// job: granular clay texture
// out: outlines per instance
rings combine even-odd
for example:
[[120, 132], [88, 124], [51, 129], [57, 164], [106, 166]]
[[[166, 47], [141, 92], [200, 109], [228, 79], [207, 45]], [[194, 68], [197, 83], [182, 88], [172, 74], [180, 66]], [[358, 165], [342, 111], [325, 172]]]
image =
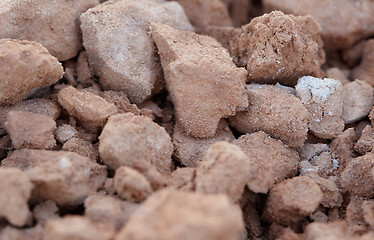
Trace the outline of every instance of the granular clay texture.
[[169, 2], [160, 4], [150, 1], [145, 1], [124, 0], [122, 1], [109, 1], [92, 8], [81, 16], [83, 39], [83, 44], [87, 52], [89, 62], [103, 87], [107, 89], [123, 91], [128, 96], [131, 101], [138, 103], [142, 102], [151, 96], [152, 92], [159, 91], [163, 80], [162, 69], [159, 63], [158, 57], [155, 45], [147, 31], [151, 22], [163, 23], [182, 30], [193, 30], [181, 6], [175, 2]]
[[216, 132], [219, 120], [226, 117], [235, 115], [237, 111], [243, 110], [249, 105], [245, 91], [246, 72], [243, 68], [238, 68], [233, 64], [227, 51], [220, 44], [210, 37], [195, 34], [190, 32], [182, 31], [163, 25], [152, 24], [152, 36], [158, 48], [165, 76], [166, 87], [169, 93], [175, 108], [177, 121], [180, 124], [187, 134], [200, 138], [213, 136]]
[[305, 0], [263, 0], [263, 4], [267, 10], [277, 10], [296, 15], [310, 15], [322, 26], [322, 34], [323, 40], [327, 48], [332, 50], [337, 49], [343, 49], [349, 47], [359, 40], [368, 37], [374, 33], [374, 14], [374, 4], [369, 0], [352, 1], [348, 0], [313, 1]]
[[249, 24], [242, 27], [241, 32], [236, 43], [238, 52], [233, 54], [238, 64], [247, 68], [248, 72], [248, 78], [253, 81], [260, 83], [274, 83], [279, 82], [283, 84], [294, 86], [300, 76], [311, 75], [319, 76], [321, 71], [320, 67], [325, 62], [325, 55], [322, 49], [323, 45], [320, 34], [321, 30], [319, 25], [309, 16], [301, 16], [286, 15], [281, 12], [275, 11], [253, 19]]
[[0, 27], [0, 38], [5, 38], [22, 39], [37, 42], [47, 48], [50, 53], [61, 61], [67, 60], [77, 55], [78, 51], [82, 48], [79, 23], [79, 15], [88, 9], [98, 4], [99, 0], [77, 0], [73, 1], [57, 0], [52, 2], [48, 0], [16, 0], [14, 1], [2, 1], [0, 4], [0, 18], [2, 23]]
[[110, 117], [99, 138], [100, 140], [100, 145], [99, 147], [100, 155], [104, 163], [111, 169], [116, 169], [121, 166], [127, 166], [132, 167], [135, 162], [150, 162], [162, 173], [166, 174], [170, 173], [172, 164], [171, 159], [172, 151], [173, 147], [169, 136], [164, 129], [155, 123], [149, 118], [141, 116], [137, 116], [131, 113], [127, 113], [123, 114], [118, 114]]
[[374, 2], [370, 0], [314, 0], [85, 0], [2, 0], [0, 7], [0, 240], [297, 240], [374, 240], [374, 26]]
[[178, 239], [185, 240], [189, 239], [204, 240], [211, 240], [220, 239], [235, 240], [239, 239], [244, 229], [244, 226], [240, 210], [236, 205], [232, 204], [226, 196], [222, 195], [206, 195], [199, 193], [195, 193], [170, 190], [163, 190], [154, 194], [136, 211], [123, 229], [116, 235], [115, 240], [125, 240], [123, 239], [135, 240], [139, 239], [146, 240], [150, 239], [155, 240], [169, 240]]
[[309, 121], [308, 126], [310, 131], [317, 137], [325, 139], [330, 139], [338, 136], [344, 130], [344, 122], [342, 119], [343, 107], [342, 84], [337, 80], [325, 78], [326, 79], [322, 79], [306, 76], [299, 79], [295, 88], [296, 90], [296, 95], [299, 97], [309, 113]]
[[237, 113], [234, 117], [230, 118], [230, 124], [239, 131], [245, 133], [250, 133], [258, 131], [263, 131], [269, 134], [275, 138], [279, 138], [286, 144], [293, 147], [301, 147], [307, 138], [308, 124], [308, 111], [297, 97], [275, 86], [250, 84], [251, 85], [247, 85], [247, 91], [249, 102], [249, 107], [244, 111]]
[[10, 39], [0, 39], [0, 105], [13, 104], [21, 101], [34, 91], [40, 88], [45, 87], [58, 81], [62, 77], [63, 71], [61, 64], [58, 60], [49, 53], [47, 49], [40, 44], [33, 42]]

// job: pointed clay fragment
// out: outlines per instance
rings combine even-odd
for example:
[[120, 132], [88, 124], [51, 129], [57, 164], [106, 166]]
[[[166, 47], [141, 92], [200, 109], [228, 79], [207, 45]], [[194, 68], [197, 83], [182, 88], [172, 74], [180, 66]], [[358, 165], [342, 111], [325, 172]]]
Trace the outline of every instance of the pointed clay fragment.
[[151, 37], [148, 32], [150, 22], [155, 22], [169, 25], [179, 29], [192, 31], [193, 29], [186, 16], [181, 6], [175, 2], [157, 3], [150, 1], [122, 0], [124, 1], [108, 1], [89, 10], [81, 16], [83, 39], [83, 44], [86, 50], [89, 62], [103, 87], [107, 90], [123, 91], [132, 102], [139, 103], [150, 97], [152, 93], [159, 91], [163, 84], [163, 80], [162, 71], [156, 49]]
[[21, 101], [29, 95], [39, 88], [47, 86], [56, 82], [63, 76], [63, 69], [61, 63], [49, 53], [47, 49], [40, 44], [35, 42], [25, 41], [10, 39], [0, 39], [0, 105], [7, 105], [16, 103]]
[[184, 129], [186, 133], [196, 137], [210, 137], [215, 134], [219, 120], [226, 117], [235, 115], [237, 110], [244, 110], [248, 105], [248, 99], [245, 92], [246, 71], [234, 65], [227, 51], [217, 41], [210, 37], [189, 32], [185, 32], [174, 29], [165, 25], [152, 24], [152, 36], [155, 41], [161, 56], [161, 61], [165, 76], [166, 86], [175, 107], [177, 120]]

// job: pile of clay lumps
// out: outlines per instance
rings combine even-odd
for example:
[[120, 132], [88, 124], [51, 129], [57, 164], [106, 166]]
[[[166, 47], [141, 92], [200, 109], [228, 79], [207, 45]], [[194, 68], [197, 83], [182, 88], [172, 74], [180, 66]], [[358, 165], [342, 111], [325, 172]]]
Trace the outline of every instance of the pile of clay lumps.
[[146, 0], [1, 0], [0, 5], [0, 240], [282, 240], [373, 240], [374, 235], [374, 1], [370, 0]]

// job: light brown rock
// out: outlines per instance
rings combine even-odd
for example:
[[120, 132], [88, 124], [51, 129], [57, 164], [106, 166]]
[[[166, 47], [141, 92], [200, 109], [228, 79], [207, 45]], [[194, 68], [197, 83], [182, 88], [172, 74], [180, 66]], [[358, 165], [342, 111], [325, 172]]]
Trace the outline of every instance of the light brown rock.
[[151, 240], [176, 240], [174, 239], [185, 240], [191, 239], [198, 240], [238, 240], [244, 230], [244, 226], [240, 209], [231, 203], [227, 197], [223, 195], [206, 195], [199, 193], [194, 193], [171, 190], [163, 190], [152, 195], [133, 215], [129, 220], [125, 227], [116, 235], [115, 240]]
[[355, 156], [354, 153], [354, 148], [356, 137], [355, 131], [354, 128], [348, 128], [341, 134], [334, 139], [329, 145], [330, 151], [334, 154], [331, 156], [339, 161], [339, 171], [344, 169], [347, 163]]
[[339, 182], [344, 192], [348, 192], [354, 195], [359, 196], [365, 196], [369, 197], [374, 195], [374, 185], [370, 183], [374, 182], [374, 176], [372, 171], [374, 167], [374, 157], [373, 153], [367, 153], [366, 155], [352, 159], [349, 161], [340, 176]]
[[56, 122], [51, 118], [40, 114], [36, 114], [28, 112], [18, 111], [10, 111], [7, 115], [7, 120], [5, 123], [5, 127], [12, 141], [12, 145], [17, 149], [25, 148], [36, 149], [52, 149], [56, 145], [56, 141], [53, 134], [56, 127]]
[[65, 216], [64, 218], [49, 221], [45, 226], [45, 230], [43, 236], [43, 240], [47, 240], [51, 239], [58, 240], [67, 240], [71, 239], [88, 240], [111, 240], [114, 235], [114, 229], [110, 226], [105, 224], [97, 223], [91, 221], [87, 218], [82, 216]]
[[172, 164], [171, 158], [173, 147], [169, 136], [164, 129], [152, 121], [150, 118], [142, 116], [137, 116], [131, 113], [126, 113], [124, 114], [118, 114], [110, 117], [99, 138], [99, 151], [103, 162], [111, 169], [116, 169], [121, 166], [127, 166], [132, 167], [135, 162], [149, 162], [156, 166], [157, 170], [164, 174], [170, 173]]
[[308, 126], [310, 131], [316, 136], [323, 139], [329, 139], [337, 137], [344, 129], [344, 121], [342, 120], [343, 108], [343, 102], [342, 85], [339, 80], [329, 79], [321, 79], [309, 76], [306, 76], [299, 79], [295, 88], [297, 95], [308, 111], [309, 115], [309, 119]]
[[34, 226], [36, 227], [28, 228], [17, 228], [9, 226], [5, 227], [5, 228], [0, 230], [0, 239], [3, 240], [39, 240], [42, 238], [43, 232], [43, 227], [39, 225]]
[[146, 109], [139, 109], [137, 105], [133, 104], [131, 104], [125, 93], [118, 91], [104, 91], [100, 94], [102, 98], [103, 98], [110, 103], [113, 103], [118, 109], [119, 113], [125, 113], [130, 112], [136, 115], [141, 115], [149, 117], [153, 119], [153, 115], [152, 112]]
[[140, 161], [136, 161], [132, 163], [132, 168], [141, 173], [147, 180], [151, 185], [153, 190], [155, 191], [167, 186], [169, 175], [164, 175], [157, 170], [157, 166], [154, 165], [150, 162]]
[[230, 124], [242, 133], [252, 133], [261, 130], [271, 135], [272, 137], [281, 139], [286, 145], [293, 147], [301, 147], [307, 138], [308, 125], [308, 112], [299, 99], [295, 96], [275, 86], [250, 84], [251, 85], [247, 85], [247, 92], [249, 100], [249, 106], [245, 111], [239, 112], [234, 117], [230, 118]]
[[354, 150], [362, 155], [364, 155], [368, 152], [372, 151], [372, 149], [374, 145], [374, 133], [372, 127], [369, 125], [367, 125], [363, 130], [360, 137], [354, 147]]
[[163, 84], [162, 70], [159, 63], [159, 58], [153, 41], [147, 31], [151, 22], [155, 22], [169, 25], [179, 29], [192, 31], [193, 29], [188, 20], [181, 6], [177, 2], [157, 3], [150, 1], [144, 1], [124, 0], [122, 1], [109, 1], [99, 5], [89, 10], [81, 16], [81, 25], [83, 36], [83, 44], [86, 50], [88, 56], [89, 62], [103, 87], [107, 90], [112, 90], [123, 91], [129, 98], [132, 102], [141, 103], [152, 95], [152, 93], [159, 91]]
[[185, 191], [194, 191], [195, 187], [196, 169], [197, 168], [186, 167], [182, 167], [184, 168], [178, 168], [174, 171], [172, 173], [169, 179], [168, 186], [168, 188]]
[[223, 141], [219, 141], [210, 146], [205, 156], [199, 164], [196, 170], [195, 185], [195, 191], [208, 194], [226, 194], [231, 200], [235, 202], [239, 200], [250, 177], [251, 166], [249, 157], [237, 146]]
[[362, 207], [363, 215], [365, 222], [369, 224], [372, 227], [374, 227], [374, 201], [372, 200], [365, 200], [367, 201], [363, 201]]
[[210, 26], [232, 26], [231, 18], [230, 18], [228, 10], [224, 4], [219, 0], [212, 0], [208, 1], [204, 0], [176, 0], [183, 8], [192, 25], [194, 26], [197, 32], [203, 31], [205, 27]]
[[185, 133], [179, 123], [175, 124], [173, 136], [172, 138], [174, 147], [174, 156], [179, 162], [188, 167], [196, 167], [205, 155], [210, 145], [218, 141], [223, 141], [230, 142], [236, 138], [234, 136], [229, 128], [226, 120], [221, 120], [218, 125], [216, 133], [213, 137], [207, 138], [196, 138]]
[[266, 221], [275, 222], [279, 224], [286, 225], [294, 223], [305, 217], [310, 216], [316, 209], [322, 200], [323, 195], [318, 185], [315, 181], [308, 177], [299, 176], [282, 182], [272, 188], [267, 198], [263, 217]]
[[82, 138], [73, 137], [64, 143], [62, 150], [65, 151], [74, 152], [86, 157], [92, 160], [92, 161], [96, 161], [98, 157], [99, 153], [97, 148], [95, 148], [91, 142], [86, 140], [80, 139]]
[[131, 202], [141, 202], [148, 198], [153, 192], [152, 188], [150, 184], [147, 180], [142, 174], [135, 170], [125, 166], [120, 166], [122, 167], [117, 168], [115, 172], [114, 179], [114, 187], [117, 193], [123, 200], [127, 200]]
[[296, 15], [310, 15], [322, 26], [322, 37], [327, 49], [331, 50], [347, 48], [359, 40], [371, 36], [374, 32], [374, 20], [373, 16], [374, 10], [374, 4], [369, 0], [354, 1], [346, 0], [315, 1], [303, 0], [264, 0], [263, 4], [267, 10], [277, 10]]
[[77, 60], [76, 66], [77, 82], [78, 82], [85, 85], [90, 85], [92, 82], [93, 72], [90, 66], [89, 67], [88, 59], [86, 51], [81, 51]]
[[[349, 71], [344, 71], [337, 67], [333, 67], [326, 70], [326, 77], [329, 78], [333, 79], [338, 80], [344, 85], [348, 83], [350, 83], [349, 78], [348, 80]], [[344, 92], [344, 87], [343, 90]]]
[[8, 167], [16, 167], [25, 171], [30, 179], [34, 186], [31, 198], [31, 202], [39, 202], [47, 200], [53, 200], [57, 205], [64, 206], [76, 206], [82, 203], [87, 196], [103, 185], [106, 179], [106, 170], [105, 166], [94, 163], [87, 158], [75, 153], [62, 151], [30, 150], [26, 148], [21, 150], [16, 150], [1, 162], [1, 166]]
[[39, 88], [45, 87], [58, 81], [63, 76], [63, 70], [62, 66], [55, 57], [50, 54], [47, 49], [40, 44], [35, 42], [24, 41], [11, 39], [0, 39], [0, 105], [5, 105], [14, 104], [21, 101]]
[[363, 118], [369, 114], [374, 103], [374, 98], [373, 94], [374, 90], [372, 86], [365, 82], [360, 80], [355, 80], [355, 81], [348, 83], [343, 86], [343, 92], [342, 90], [343, 98], [343, 112], [342, 119], [344, 120], [345, 124], [349, 124], [359, 120]]
[[79, 15], [91, 7], [99, 4], [99, 0], [79, 0], [71, 1], [57, 0], [52, 2], [47, 0], [17, 0], [15, 1], [2, 1], [0, 4], [0, 21], [4, 23], [0, 27], [0, 38], [6, 38], [23, 39], [38, 42], [48, 49], [50, 53], [62, 61], [67, 60], [76, 56], [79, 50], [82, 48], [79, 24]]
[[118, 112], [117, 108], [113, 103], [109, 103], [99, 96], [95, 94], [82, 90], [79, 90], [73, 87], [69, 86], [60, 91], [58, 94], [58, 100], [61, 105], [67, 110], [70, 115], [75, 117], [79, 120], [86, 130], [93, 132], [98, 131], [98, 128], [104, 126], [105, 123], [108, 117]]
[[44, 226], [48, 221], [59, 218], [59, 210], [55, 203], [53, 201], [49, 200], [46, 201], [41, 203], [35, 206], [33, 210], [33, 215], [38, 224]]
[[68, 124], [63, 124], [57, 128], [55, 132], [55, 136], [57, 140], [57, 141], [63, 144], [72, 138], [73, 138], [78, 135], [78, 133], [76, 129], [72, 126]]
[[248, 157], [250, 161], [249, 162], [250, 175], [247, 181], [247, 185], [250, 190], [256, 193], [262, 193], [266, 194], [275, 184], [282, 181], [286, 178], [295, 176], [297, 174], [299, 158], [297, 152], [284, 145], [281, 141], [272, 138], [268, 135], [261, 131], [260, 132], [244, 135], [232, 142], [234, 144], [240, 147]]
[[230, 116], [235, 115], [236, 111], [243, 110], [248, 106], [248, 100], [245, 91], [246, 71], [234, 65], [227, 51], [216, 41], [210, 37], [177, 30], [165, 25], [152, 24], [152, 37], [156, 44], [161, 57], [161, 61], [165, 76], [166, 86], [175, 108], [175, 115], [177, 120], [187, 134], [200, 138], [213, 136], [216, 132], [217, 127], [220, 119]]
[[18, 169], [10, 168], [5, 168], [1, 167], [0, 170], [0, 218], [4, 218], [8, 220], [8, 222], [15, 226], [21, 227], [25, 225], [28, 221], [31, 215], [28, 205], [28, 201], [30, 197], [33, 186], [27, 174]]
[[104, 196], [98, 195], [92, 195], [87, 197], [84, 203], [85, 209], [85, 216], [89, 218], [92, 222], [96, 222], [108, 224], [118, 231], [120, 230], [130, 217], [136, 210], [138, 208], [138, 204], [122, 201], [118, 198], [102, 195]]
[[298, 78], [307, 75], [319, 76], [321, 71], [320, 67], [325, 62], [325, 54], [323, 50], [323, 43], [320, 35], [321, 31], [320, 26], [309, 16], [300, 16], [286, 15], [278, 11], [255, 18], [248, 24], [241, 28], [241, 33], [236, 41], [238, 52], [233, 56], [237, 56], [237, 63], [241, 66], [246, 66], [249, 79], [258, 83], [274, 83], [279, 82], [282, 84], [292, 86], [296, 85]]

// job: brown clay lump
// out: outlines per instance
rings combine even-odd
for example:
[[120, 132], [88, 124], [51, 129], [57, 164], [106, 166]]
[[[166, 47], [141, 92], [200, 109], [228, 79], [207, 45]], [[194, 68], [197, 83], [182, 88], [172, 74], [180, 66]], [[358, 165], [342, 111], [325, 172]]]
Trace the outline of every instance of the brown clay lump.
[[300, 16], [286, 15], [278, 11], [255, 18], [248, 24], [242, 27], [237, 42], [237, 53], [233, 54], [240, 66], [246, 66], [248, 71], [248, 78], [258, 83], [276, 83], [277, 81], [283, 84], [292, 86], [296, 85], [298, 78], [307, 75], [319, 76], [321, 72], [320, 66], [325, 62], [325, 54], [323, 50], [323, 43], [320, 35], [321, 31], [320, 26], [309, 16]]
[[104, 125], [108, 117], [118, 112], [117, 107], [113, 104], [106, 101], [101, 97], [87, 91], [83, 90], [79, 90], [71, 86], [68, 86], [60, 91], [58, 95], [58, 100], [61, 105], [67, 110], [69, 114], [77, 118], [81, 123], [88, 131], [95, 132]]
[[251, 84], [247, 86], [247, 90], [249, 101], [249, 106], [245, 111], [239, 112], [234, 117], [230, 118], [230, 124], [242, 133], [252, 133], [261, 130], [271, 135], [272, 137], [281, 139], [286, 145], [293, 147], [301, 147], [307, 138], [308, 125], [308, 112], [299, 99], [295, 96], [275, 86]]
[[169, 136], [163, 127], [160, 126], [153, 122], [150, 118], [143, 116], [137, 116], [131, 113], [127, 113], [123, 114], [118, 114], [110, 117], [99, 138], [100, 144], [99, 149], [100, 155], [104, 163], [111, 169], [116, 169], [121, 166], [126, 166], [133, 167], [137, 161], [143, 164], [146, 162], [152, 163], [161, 173], [166, 174], [170, 173], [172, 164], [171, 158], [173, 147]]
[[[39, 43], [12, 39], [0, 39], [0, 105], [5, 105], [14, 104], [21, 101], [36, 90], [57, 82], [63, 76], [63, 68], [56, 58], [51, 55], [46, 48]], [[1, 24], [0, 28], [5, 25]]]
[[321, 79], [309, 76], [306, 76], [299, 79], [296, 88], [296, 93], [308, 111], [309, 113], [309, 123], [308, 123], [310, 131], [316, 136], [320, 138], [329, 139], [337, 137], [344, 129], [344, 121], [342, 120], [343, 106], [342, 84], [337, 80], [325, 78], [326, 79]]
[[231, 203], [227, 197], [223, 195], [207, 195], [200, 193], [196, 193], [171, 190], [163, 190], [155, 193], [145, 201], [133, 215], [121, 231], [116, 235], [115, 240], [173, 240], [177, 239], [184, 240], [192, 239], [197, 240], [215, 240], [219, 239], [232, 240], [238, 240], [244, 230], [244, 226], [240, 209], [235, 205]]
[[0, 170], [0, 218], [4, 217], [12, 224], [19, 227], [23, 226], [27, 223], [29, 218], [31, 214], [27, 204], [30, 197], [33, 186], [27, 174], [18, 169], [12, 168], [5, 168], [1, 167]]
[[153, 92], [161, 91], [163, 80], [162, 71], [156, 49], [151, 37], [147, 32], [151, 21], [172, 26], [179, 29], [192, 31], [193, 29], [188, 20], [182, 8], [178, 3], [174, 2], [157, 3], [150, 1], [122, 0], [124, 1], [109, 1], [99, 5], [89, 10], [81, 16], [81, 25], [83, 36], [83, 44], [87, 52], [89, 62], [103, 87], [107, 90], [112, 90], [123, 91], [129, 98], [133, 102], [140, 103], [151, 96]]
[[16, 0], [12, 1], [0, 1], [0, 22], [3, 22], [0, 26], [0, 38], [6, 38], [23, 39], [38, 42], [48, 49], [49, 52], [61, 61], [67, 60], [76, 56], [78, 52], [82, 47], [79, 24], [79, 15], [95, 5], [99, 4], [99, 0], [76, 0], [72, 1], [58, 0], [53, 1], [45, 0]]
[[170, 95], [175, 108], [177, 122], [181, 124], [186, 133], [200, 138], [213, 136], [216, 132], [219, 121], [222, 118], [235, 115], [237, 111], [244, 110], [248, 105], [248, 99], [245, 92], [246, 71], [234, 65], [227, 51], [217, 41], [210, 37], [182, 31], [164, 25], [152, 24], [152, 36], [158, 48], [165, 77], [166, 87]]

